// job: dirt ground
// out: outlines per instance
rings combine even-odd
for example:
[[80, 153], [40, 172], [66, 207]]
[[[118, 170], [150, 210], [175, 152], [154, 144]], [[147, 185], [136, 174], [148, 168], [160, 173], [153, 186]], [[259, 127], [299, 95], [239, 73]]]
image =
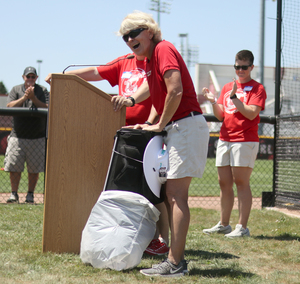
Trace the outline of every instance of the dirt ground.
[[[220, 208], [219, 197], [189, 197], [189, 204], [190, 208], [197, 207], [201, 207], [201, 208], [218, 210], [219, 212]], [[293, 210], [285, 208], [271, 207], [266, 207], [267, 210], [272, 210], [281, 212], [289, 216], [294, 217], [300, 218], [300, 210]], [[252, 209], [261, 209], [261, 198], [253, 198], [252, 207]], [[237, 198], [235, 198], [234, 207], [234, 209], [238, 209], [238, 203]]]
[[[189, 197], [189, 205], [191, 208], [196, 207], [200, 207], [205, 209], [209, 209], [220, 210], [220, 204], [219, 197]], [[253, 198], [252, 207], [254, 209], [261, 209], [261, 198]], [[238, 203], [237, 198], [235, 198], [234, 207], [233, 209], [238, 209]]]

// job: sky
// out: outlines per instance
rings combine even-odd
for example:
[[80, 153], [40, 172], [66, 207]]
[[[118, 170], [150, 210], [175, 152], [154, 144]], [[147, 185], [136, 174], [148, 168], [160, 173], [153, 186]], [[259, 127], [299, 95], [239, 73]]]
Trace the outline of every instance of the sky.
[[[72, 64], [105, 64], [117, 57], [131, 52], [121, 37], [116, 35], [122, 21], [126, 15], [136, 10], [152, 14], [157, 21], [157, 12], [150, 10], [152, 0], [53, 0], [49, 1], [33, 0], [10, 0], [1, 2], [0, 29], [1, 33], [0, 52], [0, 79], [4, 84], [9, 92], [12, 87], [23, 82], [22, 75], [24, 70], [28, 65], [36, 68], [39, 74], [38, 83], [50, 89], [50, 87], [44, 80], [49, 73], [60, 73], [68, 66]], [[169, 13], [160, 13], [160, 25], [164, 39], [171, 42], [180, 50], [182, 39], [178, 34], [188, 34], [188, 41], [190, 48], [198, 50], [198, 54], [195, 60], [199, 63], [224, 64], [234, 65], [234, 56], [239, 50], [246, 49], [251, 50], [255, 57], [254, 65], [259, 65], [260, 58], [260, 30], [261, 0], [161, 0], [169, 3]], [[276, 27], [277, 3], [270, 0], [265, 0], [265, 55], [264, 62], [265, 66], [275, 66], [276, 52]], [[112, 88], [108, 82], [103, 81], [92, 83], [106, 93], [118, 93], [117, 87]], [[194, 69], [193, 65], [190, 69], [191, 76], [194, 80]], [[40, 64], [36, 60], [43, 60]]]

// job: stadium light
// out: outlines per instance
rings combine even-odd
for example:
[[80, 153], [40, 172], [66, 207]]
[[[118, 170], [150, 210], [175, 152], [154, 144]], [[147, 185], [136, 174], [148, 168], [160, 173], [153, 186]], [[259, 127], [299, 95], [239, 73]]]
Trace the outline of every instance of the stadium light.
[[169, 14], [171, 9], [171, 7], [170, 9], [171, 3], [169, 2], [162, 2], [159, 0], [151, 0], [151, 5], [149, 9], [149, 10], [156, 11], [157, 13], [157, 22], [160, 27], [160, 13], [165, 13]]

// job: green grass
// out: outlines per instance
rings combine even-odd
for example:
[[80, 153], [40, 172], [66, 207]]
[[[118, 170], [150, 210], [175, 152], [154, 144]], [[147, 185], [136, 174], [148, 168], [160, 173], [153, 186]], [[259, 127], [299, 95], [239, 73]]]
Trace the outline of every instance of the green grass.
[[299, 183], [299, 175], [300, 165], [299, 158], [297, 161], [296, 157], [294, 160], [279, 160], [278, 163], [278, 170], [277, 168], [278, 174], [278, 179], [277, 184], [278, 182], [278, 187], [284, 191], [288, 191], [300, 194]]
[[[177, 279], [148, 278], [139, 273], [139, 269], [150, 266], [160, 261], [163, 257], [144, 257], [137, 268], [121, 272], [105, 269], [97, 269], [83, 264], [78, 255], [70, 254], [42, 253], [43, 205], [0, 205], [0, 283], [81, 283], [126, 283], [130, 284], [153, 283], [259, 283], [299, 283], [300, 275], [300, 246], [299, 219], [286, 216], [279, 212], [263, 210], [252, 210], [248, 226], [252, 237], [234, 240], [226, 240], [223, 235], [206, 236], [201, 230], [215, 224], [219, 217], [218, 211], [191, 208], [191, 221], [186, 246], [186, 258], [189, 262], [190, 275]], [[237, 221], [238, 213], [235, 209], [232, 214], [232, 220]]]
[[[189, 192], [190, 196], [219, 196], [220, 189], [219, 187], [217, 169], [215, 166], [215, 158], [208, 158], [206, 164], [205, 171], [202, 178], [194, 178], [190, 186]], [[253, 197], [262, 197], [262, 191], [272, 191], [273, 179], [273, 160], [255, 160], [255, 166], [252, 173], [250, 181], [251, 190], [252, 190]]]
[[[202, 178], [194, 178], [191, 183], [189, 192], [190, 196], [219, 196], [219, 192], [220, 190], [218, 182], [217, 169], [215, 166], [215, 158], [208, 158], [206, 166], [205, 171]], [[262, 197], [262, 191], [272, 191], [273, 177], [273, 160], [256, 160], [254, 168], [250, 180], [253, 197]], [[0, 170], [0, 193], [10, 192], [10, 186], [9, 173]], [[27, 192], [27, 183], [28, 179], [27, 175], [26, 166], [25, 164], [25, 169], [22, 175], [19, 188], [19, 192]], [[44, 173], [40, 173], [40, 177], [36, 189], [36, 193], [44, 193]], [[0, 154], [0, 167], [4, 166], [3, 165], [4, 156]]]

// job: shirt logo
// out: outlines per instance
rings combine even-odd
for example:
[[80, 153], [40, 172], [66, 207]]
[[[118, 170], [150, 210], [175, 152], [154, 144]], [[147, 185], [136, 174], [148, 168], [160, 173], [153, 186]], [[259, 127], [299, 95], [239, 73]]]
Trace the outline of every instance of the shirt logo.
[[146, 74], [144, 70], [139, 68], [133, 70], [124, 72], [123, 73], [121, 77], [121, 81], [120, 86], [121, 95], [125, 97], [129, 97], [134, 93], [135, 93], [138, 88], [146, 81]]
[[[229, 114], [232, 114], [238, 112], [238, 111], [232, 100], [230, 98], [231, 90], [224, 94], [224, 111]], [[242, 102], [246, 102], [248, 96], [246, 92], [245, 92], [240, 88], [238, 89], [237, 90], [236, 94], [238, 98], [238, 99], [242, 101]]]

